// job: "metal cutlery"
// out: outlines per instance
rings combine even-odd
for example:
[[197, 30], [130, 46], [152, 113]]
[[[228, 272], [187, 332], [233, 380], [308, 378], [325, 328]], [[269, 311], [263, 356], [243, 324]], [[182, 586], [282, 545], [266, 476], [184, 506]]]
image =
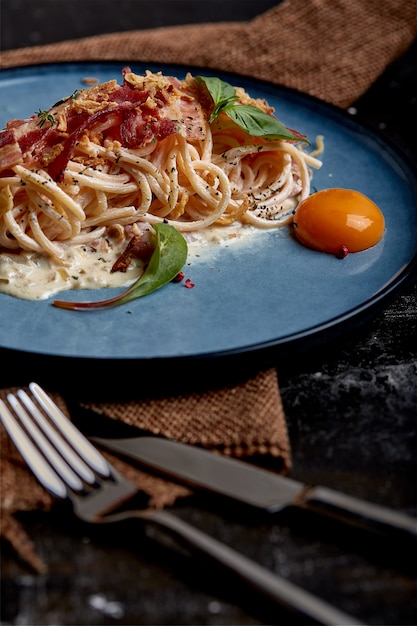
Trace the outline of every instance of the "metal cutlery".
[[4, 426], [38, 481], [55, 497], [72, 503], [75, 515], [85, 522], [96, 524], [108, 524], [136, 518], [163, 528], [193, 550], [210, 558], [236, 575], [242, 580], [274, 602], [318, 623], [331, 626], [360, 625], [359, 621], [333, 607], [315, 596], [278, 576], [167, 511], [144, 509], [122, 510], [120, 505], [124, 505], [138, 493], [138, 489], [118, 473], [99, 452], [65, 416], [47, 394], [35, 383], [30, 383], [31, 396], [24, 389], [7, 396], [7, 403], [0, 399], [0, 418]]
[[[88, 438], [100, 447], [138, 462], [148, 468], [193, 487], [210, 491], [272, 514], [289, 507], [302, 508], [367, 531], [371, 531], [393, 541], [403, 540], [408, 544], [414, 545], [417, 540], [417, 520], [410, 516], [351, 496], [323, 486], [309, 485], [285, 476], [253, 466], [246, 462], [216, 454], [198, 447], [181, 443], [148, 433], [97, 414], [83, 410], [79, 416]], [[75, 417], [79, 409], [74, 411]]]

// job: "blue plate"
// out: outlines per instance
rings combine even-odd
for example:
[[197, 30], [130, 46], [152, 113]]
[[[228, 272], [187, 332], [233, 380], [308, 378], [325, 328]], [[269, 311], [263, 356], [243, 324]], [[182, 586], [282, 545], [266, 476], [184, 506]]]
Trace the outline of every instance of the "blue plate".
[[[239, 244], [218, 247], [212, 252], [190, 257], [185, 273], [195, 287], [187, 290], [182, 283], [172, 283], [144, 298], [114, 309], [85, 312], [70, 312], [53, 307], [50, 300], [36, 302], [21, 300], [0, 293], [0, 348], [34, 354], [87, 359], [126, 359], [140, 362], [158, 359], [204, 358], [253, 353], [271, 348], [277, 350], [310, 345], [356, 325], [380, 309], [398, 290], [416, 266], [417, 244], [417, 183], [414, 171], [398, 152], [342, 111], [315, 99], [287, 89], [250, 79], [221, 74], [223, 80], [243, 86], [252, 96], [268, 99], [282, 123], [307, 135], [313, 144], [317, 135], [324, 135], [323, 169], [313, 172], [313, 188], [344, 187], [356, 189], [370, 197], [383, 210], [387, 230], [382, 241], [372, 249], [340, 258], [310, 250], [296, 242], [288, 229], [272, 232], [262, 232]], [[100, 82], [115, 78], [120, 82], [123, 63], [55, 64], [3, 70], [0, 75], [0, 126], [12, 117], [24, 118], [85, 86], [83, 78], [94, 77]], [[182, 77], [188, 68], [176, 66], [130, 64], [134, 72], [141, 73], [148, 69]], [[65, 292], [65, 299], [101, 299], [115, 291]], [[219, 75], [215, 72], [191, 68], [192, 74]]]

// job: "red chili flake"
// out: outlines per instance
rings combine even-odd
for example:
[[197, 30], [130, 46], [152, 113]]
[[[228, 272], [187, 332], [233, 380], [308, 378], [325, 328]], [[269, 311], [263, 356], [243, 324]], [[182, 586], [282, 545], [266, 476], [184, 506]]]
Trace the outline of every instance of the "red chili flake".
[[185, 283], [185, 287], [188, 288], [192, 288], [194, 287], [194, 283], [192, 283], [190, 279], [186, 279]]
[[181, 282], [184, 278], [184, 272], [180, 271], [172, 280], [172, 282]]
[[346, 245], [341, 245], [336, 255], [338, 259], [339, 258], [342, 259], [346, 257], [349, 253], [349, 251]]

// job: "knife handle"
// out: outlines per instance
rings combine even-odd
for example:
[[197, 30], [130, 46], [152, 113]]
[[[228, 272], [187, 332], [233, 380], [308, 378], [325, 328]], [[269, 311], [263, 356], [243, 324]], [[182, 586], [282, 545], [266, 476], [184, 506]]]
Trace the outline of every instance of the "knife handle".
[[399, 539], [417, 540], [417, 520], [412, 517], [360, 499], [320, 486], [306, 488], [297, 504], [315, 512], [338, 519], [340, 521], [383, 535], [387, 535]]

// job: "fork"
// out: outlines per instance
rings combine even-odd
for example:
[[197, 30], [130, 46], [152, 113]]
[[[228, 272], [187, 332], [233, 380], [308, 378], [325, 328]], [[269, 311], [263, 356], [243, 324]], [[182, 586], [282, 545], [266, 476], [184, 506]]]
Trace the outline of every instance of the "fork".
[[265, 568], [166, 510], [138, 509], [120, 510], [122, 506], [140, 492], [137, 487], [124, 478], [84, 436], [65, 415], [45, 391], [36, 383], [29, 383], [30, 394], [23, 389], [7, 396], [7, 403], [0, 399], [0, 420], [36, 478], [49, 493], [56, 498], [70, 501], [75, 515], [84, 522], [95, 524], [114, 523], [134, 518], [154, 524], [168, 532], [173, 538], [224, 567], [253, 588], [277, 604], [317, 623], [330, 626], [358, 625], [362, 623]]

